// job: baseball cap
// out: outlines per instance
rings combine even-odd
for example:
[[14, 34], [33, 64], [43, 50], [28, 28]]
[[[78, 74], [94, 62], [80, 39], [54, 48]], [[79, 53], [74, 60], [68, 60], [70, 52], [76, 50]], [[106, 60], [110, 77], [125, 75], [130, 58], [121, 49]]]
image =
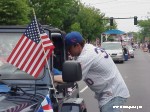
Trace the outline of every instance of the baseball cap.
[[69, 33], [65, 36], [65, 42], [67, 46], [77, 45], [75, 44], [82, 42], [84, 39], [80, 33], [76, 31], [73, 31]]

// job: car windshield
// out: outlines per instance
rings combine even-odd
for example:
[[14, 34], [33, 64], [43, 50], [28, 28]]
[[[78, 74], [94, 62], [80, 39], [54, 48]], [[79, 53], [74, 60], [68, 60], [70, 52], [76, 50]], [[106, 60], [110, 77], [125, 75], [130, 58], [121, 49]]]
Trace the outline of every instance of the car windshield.
[[102, 48], [104, 48], [106, 50], [121, 50], [122, 48], [120, 43], [102, 43]]
[[[23, 33], [0, 33], [0, 75], [1, 75], [0, 79], [32, 79], [34, 78], [30, 75], [20, 70], [14, 66], [10, 64], [6, 61], [8, 57], [18, 41], [22, 34]], [[43, 72], [43, 69], [42, 72], [40, 74], [38, 78], [42, 76]]]

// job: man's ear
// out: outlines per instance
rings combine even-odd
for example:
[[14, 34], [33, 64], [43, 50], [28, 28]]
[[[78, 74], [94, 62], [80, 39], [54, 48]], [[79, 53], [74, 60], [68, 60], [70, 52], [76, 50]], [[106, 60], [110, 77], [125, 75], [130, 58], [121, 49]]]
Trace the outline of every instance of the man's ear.
[[80, 51], [81, 49], [82, 51], [82, 48], [80, 44], [78, 42], [76, 45]]
[[81, 46], [78, 42], [76, 45], [76, 46], [80, 47]]

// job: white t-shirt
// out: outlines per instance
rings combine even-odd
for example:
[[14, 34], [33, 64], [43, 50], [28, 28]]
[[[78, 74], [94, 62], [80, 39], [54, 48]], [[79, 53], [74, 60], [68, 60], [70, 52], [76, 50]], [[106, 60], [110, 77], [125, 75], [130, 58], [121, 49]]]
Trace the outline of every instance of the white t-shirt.
[[124, 97], [122, 98], [127, 98], [130, 96], [129, 93], [128, 89], [117, 67], [110, 56], [103, 50], [100, 48], [98, 48], [90, 44], [85, 44], [85, 45], [80, 55], [80, 56], [77, 57], [77, 61], [78, 61], [81, 63], [83, 79], [89, 87], [91, 90], [95, 92], [95, 96], [98, 101], [99, 101], [99, 105], [100, 107], [104, 105], [108, 102], [113, 98], [117, 96]]

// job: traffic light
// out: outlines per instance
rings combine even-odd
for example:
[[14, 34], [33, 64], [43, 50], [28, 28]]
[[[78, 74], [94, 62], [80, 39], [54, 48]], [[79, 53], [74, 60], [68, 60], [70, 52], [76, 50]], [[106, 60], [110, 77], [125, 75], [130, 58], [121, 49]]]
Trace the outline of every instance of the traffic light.
[[113, 26], [113, 17], [110, 17], [110, 26]]
[[137, 16], [134, 16], [134, 25], [137, 25]]

